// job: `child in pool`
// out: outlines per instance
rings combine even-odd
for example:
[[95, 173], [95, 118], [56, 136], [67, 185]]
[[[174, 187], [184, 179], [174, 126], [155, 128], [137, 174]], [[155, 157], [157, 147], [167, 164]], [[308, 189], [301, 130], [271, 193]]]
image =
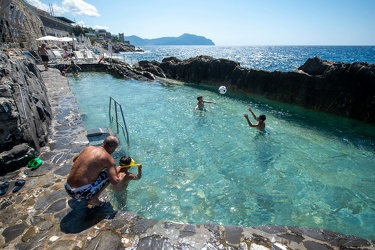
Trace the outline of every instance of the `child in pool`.
[[[116, 185], [110, 185], [111, 189], [116, 193], [117, 193], [126, 189], [128, 185], [130, 180], [139, 180], [142, 176], [142, 164], [136, 164], [134, 160], [130, 157], [128, 156], [124, 156], [120, 158], [119, 165], [116, 170], [117, 170], [118, 175], [121, 173], [125, 175], [125, 176], [121, 182]], [[136, 176], [132, 173], [128, 172], [129, 170], [132, 166], [137, 166], [138, 168], [138, 172]]]
[[62, 76], [66, 76], [66, 69], [64, 68], [62, 69], [61, 70], [61, 74]]
[[66, 72], [70, 69], [72, 70], [73, 75], [78, 75], [78, 69], [81, 70], [81, 69], [78, 65], [73, 62], [75, 61], [71, 61], [71, 64], [67, 67]]
[[244, 114], [244, 116], [246, 119], [250, 127], [255, 127], [261, 131], [264, 131], [266, 125], [264, 121], [266, 120], [266, 116], [263, 114], [259, 115], [259, 117], [256, 117], [256, 116], [252, 110], [253, 109], [249, 108], [248, 109], [251, 113], [252, 114], [254, 119], [258, 121], [258, 124], [252, 124], [249, 119], [248, 116], [248, 114]]
[[196, 110], [205, 111], [204, 104], [205, 103], [217, 104], [215, 103], [217, 102], [203, 100], [203, 97], [202, 96], [198, 96], [197, 98], [198, 102], [195, 108], [193, 109]]

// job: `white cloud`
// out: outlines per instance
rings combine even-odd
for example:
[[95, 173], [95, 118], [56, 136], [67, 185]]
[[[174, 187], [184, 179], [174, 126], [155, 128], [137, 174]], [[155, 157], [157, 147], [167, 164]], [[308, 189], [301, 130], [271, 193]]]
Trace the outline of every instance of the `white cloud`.
[[68, 12], [79, 15], [86, 15], [88, 16], [99, 17], [100, 15], [96, 7], [82, 0], [63, 0], [62, 4], [62, 8]]
[[76, 24], [82, 27], [85, 27], [86, 26], [84, 21], [78, 21], [80, 22], [76, 22]]
[[[51, 9], [50, 9], [49, 5], [47, 5], [43, 3], [39, 0], [28, 0], [29, 3], [33, 6], [37, 7], [37, 8], [45, 11], [49, 13], [50, 13]], [[53, 3], [52, 8], [54, 15], [61, 15], [67, 12], [61, 7]]]
[[109, 29], [109, 27], [107, 26], [96, 25], [95, 24], [94, 29], [104, 29], [108, 31]]
[[52, 5], [54, 15], [61, 15], [65, 13], [67, 12], [62, 8], [63, 7], [58, 6], [55, 4]]
[[[63, 0], [62, 5], [61, 7], [55, 4], [52, 5], [54, 14], [57, 15], [61, 15], [69, 12], [78, 15], [84, 15], [88, 16], [99, 17], [100, 15], [95, 6], [92, 5], [82, 0]], [[50, 11], [50, 7], [39, 0], [28, 0], [29, 3], [34, 6], [49, 13]]]
[[29, 3], [33, 6], [37, 7], [39, 9], [49, 12], [49, 6], [43, 3], [38, 0], [28, 0]]

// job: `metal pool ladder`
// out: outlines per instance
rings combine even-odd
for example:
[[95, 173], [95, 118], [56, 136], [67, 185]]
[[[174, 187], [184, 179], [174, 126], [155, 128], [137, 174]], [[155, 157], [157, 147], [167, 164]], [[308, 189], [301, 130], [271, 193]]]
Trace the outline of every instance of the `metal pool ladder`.
[[[123, 112], [121, 104], [115, 100], [112, 96], [110, 96], [109, 109], [109, 117], [111, 124], [115, 119], [116, 124], [117, 134], [119, 134], [119, 127], [121, 127], [123, 135], [126, 141], [128, 147], [129, 145], [129, 137], [127, 128]], [[119, 122], [119, 117], [118, 112], [120, 111], [121, 112], [122, 124], [120, 120]], [[112, 104], [113, 102], [114, 110], [114, 117], [111, 113], [112, 108]]]

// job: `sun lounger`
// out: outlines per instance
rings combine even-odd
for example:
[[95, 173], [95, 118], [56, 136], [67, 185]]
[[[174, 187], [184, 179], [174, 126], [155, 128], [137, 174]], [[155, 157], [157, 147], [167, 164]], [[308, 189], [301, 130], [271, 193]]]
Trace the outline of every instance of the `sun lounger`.
[[83, 62], [85, 61], [85, 58], [81, 51], [74, 51], [74, 54], [77, 60]]
[[86, 50], [85, 52], [86, 56], [86, 60], [89, 62], [93, 62], [94, 60], [93, 54], [91, 50]]
[[55, 50], [52, 51], [52, 52], [56, 60], [62, 60], [63, 58], [60, 52], [61, 51]]
[[35, 63], [40, 63], [41, 61], [42, 60], [38, 57], [37, 59], [31, 52], [27, 51], [22, 51], [23, 53], [24, 54], [29, 57], [33, 59]]
[[42, 60], [40, 55], [38, 51], [36, 50], [31, 50], [29, 51], [31, 55], [32, 55], [36, 58], [37, 58], [40, 63]]
[[49, 58], [49, 61], [52, 62], [56, 62], [56, 58], [52, 51], [53, 50], [47, 49], [48, 54]]

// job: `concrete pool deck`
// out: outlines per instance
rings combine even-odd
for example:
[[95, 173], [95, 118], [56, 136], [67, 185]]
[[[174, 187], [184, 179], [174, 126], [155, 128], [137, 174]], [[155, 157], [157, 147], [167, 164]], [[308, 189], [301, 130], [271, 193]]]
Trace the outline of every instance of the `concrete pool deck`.
[[[263, 226], [243, 228], [235, 226], [223, 226], [212, 224], [194, 225], [155, 220], [151, 218], [143, 218], [131, 212], [116, 211], [108, 201], [104, 207], [90, 211], [86, 210], [86, 204], [77, 202], [69, 198], [64, 189], [64, 184], [71, 165], [73, 156], [79, 152], [89, 143], [74, 96], [69, 87], [67, 78], [60, 75], [59, 70], [51, 68], [50, 70], [41, 72], [48, 91], [48, 96], [53, 112], [53, 117], [50, 141], [48, 145], [44, 147], [39, 157], [43, 160], [43, 164], [35, 171], [25, 167], [4, 176], [0, 176], [0, 182], [9, 181], [11, 184], [6, 194], [0, 197], [0, 221], [1, 225], [0, 248], [5, 249], [160, 249], [375, 249], [375, 241], [362, 239], [357, 237], [333, 233], [325, 230], [280, 226]], [[18, 178], [26, 181], [25, 186], [16, 193], [12, 193], [13, 184]]]

